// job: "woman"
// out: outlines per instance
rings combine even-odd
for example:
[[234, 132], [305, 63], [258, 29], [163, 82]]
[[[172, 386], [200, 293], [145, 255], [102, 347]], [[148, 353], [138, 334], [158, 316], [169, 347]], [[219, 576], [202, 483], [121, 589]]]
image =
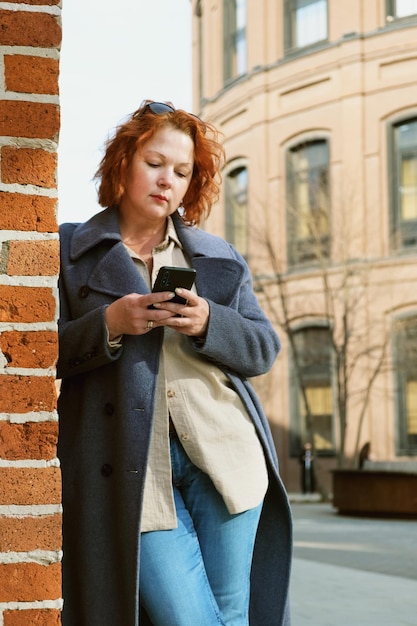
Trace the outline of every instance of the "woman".
[[[254, 298], [248, 266], [232, 246], [196, 227], [216, 198], [223, 151], [214, 128], [195, 117], [168, 104], [146, 101], [116, 132], [108, 144], [98, 172], [100, 205], [107, 208], [83, 224], [65, 224], [61, 227], [60, 342], [58, 374], [62, 381], [59, 403], [60, 423], [59, 454], [63, 473], [64, 547], [63, 570], [64, 626], [213, 626], [262, 626], [290, 624], [287, 607], [291, 546], [291, 523], [286, 495], [279, 477], [276, 456], [268, 424], [247, 377], [261, 375], [271, 367], [279, 350], [279, 339]], [[162, 266], [193, 267], [196, 271], [195, 288], [176, 290], [184, 302], [173, 302], [174, 291], [150, 292], [158, 271]]]

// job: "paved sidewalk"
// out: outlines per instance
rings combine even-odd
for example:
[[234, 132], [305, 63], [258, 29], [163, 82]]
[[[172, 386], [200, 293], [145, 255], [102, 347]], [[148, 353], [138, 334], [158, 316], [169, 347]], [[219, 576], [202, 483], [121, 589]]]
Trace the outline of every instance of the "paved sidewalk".
[[294, 558], [291, 591], [292, 626], [417, 626], [417, 581], [388, 575], [359, 571], [353, 569]]
[[293, 503], [294, 525], [294, 557], [291, 590], [292, 626], [417, 626], [417, 521], [356, 518], [339, 516], [329, 504]]

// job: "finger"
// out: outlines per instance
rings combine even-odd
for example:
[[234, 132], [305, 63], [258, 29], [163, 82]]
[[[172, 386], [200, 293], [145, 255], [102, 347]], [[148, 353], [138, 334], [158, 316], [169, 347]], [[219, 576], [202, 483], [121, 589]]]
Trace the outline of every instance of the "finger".
[[199, 296], [192, 291], [184, 288], [175, 288], [175, 293], [182, 298], [186, 300], [187, 305], [191, 306], [195, 306], [197, 305], [199, 300]]
[[171, 299], [175, 297], [175, 293], [167, 291], [165, 292], [155, 292], [145, 296], [143, 298], [142, 304], [150, 308], [154, 308], [155, 304], [157, 305], [161, 304], [165, 302], [169, 302]]

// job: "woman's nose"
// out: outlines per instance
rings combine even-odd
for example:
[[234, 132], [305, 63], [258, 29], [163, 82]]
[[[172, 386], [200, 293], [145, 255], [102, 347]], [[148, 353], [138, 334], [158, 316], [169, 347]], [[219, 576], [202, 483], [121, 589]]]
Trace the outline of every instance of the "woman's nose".
[[165, 170], [161, 172], [161, 173], [158, 181], [160, 186], [166, 188], [167, 188], [171, 187], [173, 178], [173, 174], [170, 170]]

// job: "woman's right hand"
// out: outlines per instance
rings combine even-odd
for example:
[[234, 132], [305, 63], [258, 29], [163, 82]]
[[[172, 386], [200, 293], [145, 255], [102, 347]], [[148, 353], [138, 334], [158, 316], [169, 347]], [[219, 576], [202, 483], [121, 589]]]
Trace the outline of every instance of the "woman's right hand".
[[133, 293], [122, 297], [108, 306], [105, 313], [106, 322], [109, 333], [109, 337], [110, 341], [123, 334], [140, 335], [149, 332], [153, 327], [158, 325], [158, 322], [167, 319], [172, 316], [172, 313], [163, 309], [149, 309], [150, 304], [161, 303], [170, 299], [176, 295], [172, 292], [159, 292], [143, 295]]

